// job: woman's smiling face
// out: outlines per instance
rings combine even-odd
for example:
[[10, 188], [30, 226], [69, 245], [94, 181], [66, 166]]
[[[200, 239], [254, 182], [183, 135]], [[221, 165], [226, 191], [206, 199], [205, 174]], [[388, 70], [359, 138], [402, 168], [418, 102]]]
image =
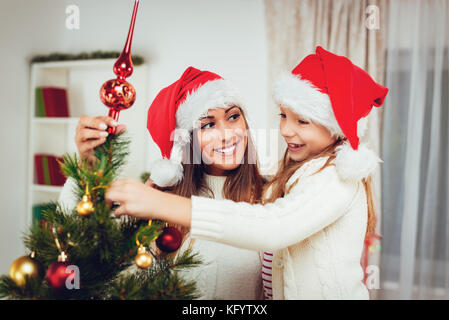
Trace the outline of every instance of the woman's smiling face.
[[207, 172], [214, 175], [226, 175], [226, 171], [233, 170], [239, 167], [243, 160], [248, 141], [247, 136], [247, 125], [242, 112], [240, 108], [236, 106], [228, 106], [230, 107], [212, 109], [208, 110], [207, 116], [200, 118], [198, 124], [197, 137], [201, 151], [202, 156], [202, 160], [206, 165]]
[[329, 130], [325, 127], [321, 125], [308, 121], [288, 108], [280, 107], [280, 114], [281, 118], [280, 123], [280, 131], [287, 144], [290, 158], [295, 161], [302, 161], [320, 153], [323, 150], [337, 140], [337, 138], [332, 136]]

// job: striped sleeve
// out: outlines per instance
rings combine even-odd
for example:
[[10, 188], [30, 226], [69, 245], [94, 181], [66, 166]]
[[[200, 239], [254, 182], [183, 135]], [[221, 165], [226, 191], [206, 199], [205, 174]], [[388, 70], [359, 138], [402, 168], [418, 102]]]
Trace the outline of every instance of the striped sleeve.
[[264, 297], [265, 300], [272, 300], [272, 266], [273, 254], [270, 252], [264, 252], [263, 256], [262, 271], [262, 278]]

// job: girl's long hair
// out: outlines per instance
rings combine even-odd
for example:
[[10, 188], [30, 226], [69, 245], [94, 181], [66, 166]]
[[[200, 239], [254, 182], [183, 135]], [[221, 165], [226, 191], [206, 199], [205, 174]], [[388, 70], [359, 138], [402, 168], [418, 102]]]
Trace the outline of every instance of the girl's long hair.
[[[277, 199], [283, 197], [290, 192], [291, 189], [295, 186], [298, 181], [297, 180], [287, 188], [286, 185], [291, 176], [306, 162], [316, 158], [328, 156], [329, 157], [325, 164], [318, 170], [314, 174], [319, 172], [329, 166], [334, 166], [333, 160], [336, 158], [336, 148], [341, 145], [347, 140], [345, 139], [338, 138], [335, 143], [332, 144], [318, 154], [310, 158], [300, 161], [295, 161], [290, 158], [287, 149], [276, 173], [273, 179], [265, 185], [264, 193], [266, 194], [271, 187], [271, 191], [268, 196], [264, 201], [264, 203], [268, 203], [273, 202]], [[374, 205], [372, 189], [372, 180], [370, 176], [366, 179], [362, 179], [367, 198], [368, 216], [368, 220], [365, 238], [366, 239], [374, 235], [377, 221], [376, 211]]]
[[[236, 169], [228, 172], [222, 191], [223, 198], [239, 202], [260, 203], [263, 192], [264, 180], [259, 173], [256, 149], [249, 133], [247, 133], [248, 140], [247, 145], [242, 162]], [[201, 154], [194, 153], [194, 140], [197, 136], [193, 130], [190, 137], [190, 144], [187, 144], [184, 148], [182, 165], [183, 167], [184, 176], [181, 182], [174, 186], [166, 188], [156, 187], [161, 190], [173, 193], [181, 196], [190, 198], [191, 196], [206, 195], [214, 196], [212, 191], [207, 184], [205, 178], [205, 164], [203, 163]], [[185, 235], [190, 231], [187, 227], [175, 226], [182, 231], [185, 240]], [[247, 131], [249, 128], [242, 109], [240, 109]]]

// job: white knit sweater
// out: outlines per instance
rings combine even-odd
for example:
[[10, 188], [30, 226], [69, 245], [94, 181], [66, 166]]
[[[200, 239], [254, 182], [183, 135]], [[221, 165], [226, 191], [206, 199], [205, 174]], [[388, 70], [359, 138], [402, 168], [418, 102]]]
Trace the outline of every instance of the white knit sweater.
[[[195, 280], [201, 293], [200, 299], [249, 300], [262, 299], [261, 260], [258, 251], [239, 248], [232, 246], [204, 239], [195, 239], [193, 243], [193, 249], [198, 253], [205, 263], [199, 267], [197, 267], [182, 275], [187, 279]], [[213, 192], [215, 199], [223, 199], [222, 193], [223, 187], [226, 177], [222, 176], [214, 176], [205, 174], [206, 182]], [[187, 248], [191, 239], [187, 238], [180, 252]]]
[[363, 282], [363, 272], [360, 262], [367, 223], [367, 208], [366, 195], [361, 181], [344, 181], [339, 177], [335, 166], [330, 166], [315, 174], [326, 162], [327, 156], [306, 162], [287, 182], [288, 187], [299, 178], [299, 181], [286, 196], [264, 206], [226, 200], [216, 200], [199, 197], [192, 197], [192, 210], [191, 233], [192, 238], [211, 240], [238, 247], [255, 250], [273, 250], [273, 299], [369, 299], [368, 291]]
[[[261, 259], [257, 251], [243, 249], [211, 241], [198, 239], [194, 241], [192, 247], [195, 252], [198, 252], [204, 263], [198, 267], [182, 272], [182, 276], [187, 280], [195, 280], [202, 299], [224, 299], [228, 300], [233, 299], [237, 300], [262, 299], [261, 263]], [[74, 195], [73, 191], [76, 186], [74, 180], [68, 179], [64, 186], [59, 198], [60, 204], [69, 209], [73, 209], [77, 204], [77, 200]], [[222, 191], [225, 180], [225, 177], [206, 175], [206, 182], [213, 192], [216, 199], [222, 199]], [[190, 240], [189, 236], [185, 241], [179, 252], [183, 252], [188, 246]]]

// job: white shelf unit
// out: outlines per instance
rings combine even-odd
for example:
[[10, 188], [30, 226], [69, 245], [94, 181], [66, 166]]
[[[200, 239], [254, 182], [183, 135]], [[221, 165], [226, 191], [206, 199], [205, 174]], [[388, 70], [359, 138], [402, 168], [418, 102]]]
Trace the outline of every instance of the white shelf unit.
[[[36, 63], [31, 66], [29, 121], [28, 158], [27, 179], [28, 189], [25, 221], [28, 227], [32, 220], [32, 209], [33, 205], [50, 201], [57, 201], [62, 187], [38, 185], [35, 179], [34, 154], [39, 153], [45, 153], [60, 156], [66, 153], [76, 153], [76, 146], [74, 140], [75, 132], [78, 121], [82, 115], [95, 116], [108, 115], [108, 108], [100, 102], [99, 94], [100, 88], [105, 81], [116, 77], [112, 70], [116, 59], [97, 59], [89, 60]], [[140, 174], [145, 171], [148, 146], [146, 123], [148, 104], [147, 98], [148, 88], [148, 66], [145, 64], [134, 67], [134, 73], [126, 80], [136, 88], [136, 101], [131, 108], [120, 113], [119, 123], [126, 123], [131, 141], [131, 154], [121, 176], [126, 177], [139, 178]], [[66, 88], [67, 92], [70, 118], [43, 118], [35, 116], [35, 92], [37, 87], [51, 86]]]

